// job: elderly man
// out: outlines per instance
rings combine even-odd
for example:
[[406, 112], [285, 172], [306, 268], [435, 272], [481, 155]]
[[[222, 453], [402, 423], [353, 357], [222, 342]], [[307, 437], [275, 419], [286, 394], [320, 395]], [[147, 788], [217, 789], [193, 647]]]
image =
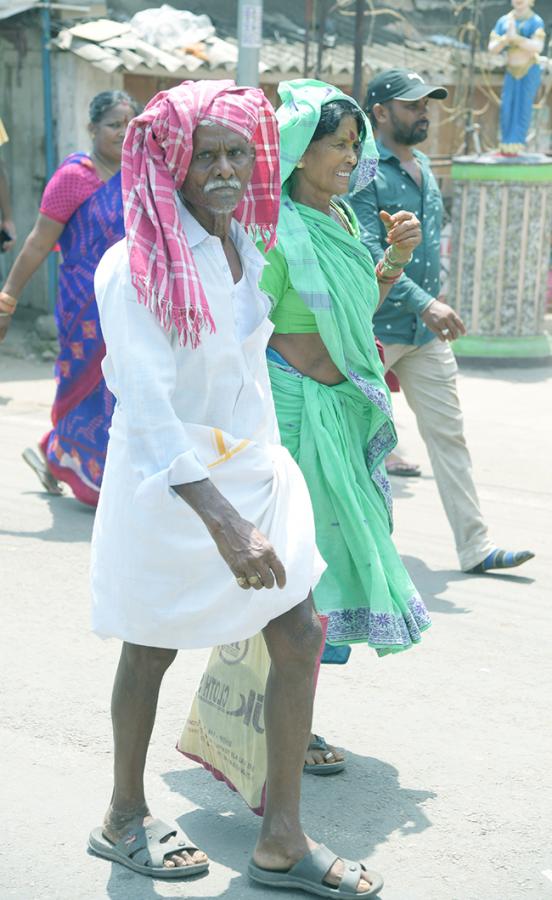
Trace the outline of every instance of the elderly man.
[[441, 195], [426, 156], [413, 147], [428, 137], [431, 100], [442, 100], [448, 95], [445, 88], [428, 84], [415, 72], [396, 68], [378, 75], [367, 87], [366, 110], [375, 129], [380, 159], [378, 172], [373, 182], [350, 199], [361, 224], [361, 237], [377, 263], [387, 247], [385, 227], [379, 212], [406, 209], [415, 213], [422, 223], [422, 240], [404, 274], [390, 292], [374, 318], [375, 333], [384, 346], [385, 365], [399, 377], [406, 399], [416, 416], [420, 432], [426, 444], [445, 511], [454, 534], [460, 565], [465, 572], [480, 573], [519, 566], [534, 556], [531, 551], [506, 551], [498, 548], [490, 541], [480, 508], [463, 430], [463, 420], [456, 386], [457, 364], [449, 343], [466, 332], [464, 324], [454, 310], [439, 298], [440, 276], [440, 233], [442, 214]]
[[264, 354], [271, 327], [267, 319], [268, 303], [257, 286], [263, 260], [239, 223], [258, 228], [270, 246], [274, 238], [279, 199], [278, 140], [273, 111], [261, 91], [223, 82], [188, 82], [156, 97], [130, 125], [124, 144], [122, 172], [127, 237], [108, 251], [97, 269], [96, 291], [107, 349], [105, 378], [117, 401], [93, 541], [93, 623], [96, 633], [124, 641], [112, 701], [116, 783], [103, 826], [92, 831], [89, 844], [95, 853], [151, 877], [185, 877], [207, 870], [208, 859], [173, 827], [153, 818], [144, 795], [143, 774], [161, 680], [179, 649], [205, 647], [246, 639], [262, 630], [272, 662], [264, 702], [268, 763], [265, 817], [249, 871], [255, 880], [281, 887], [293, 885], [337, 897], [369, 896], [378, 890], [382, 881], [359, 864], [343, 860], [305, 836], [299, 818], [301, 772], [311, 724], [314, 668], [322, 633], [312, 605], [311, 590], [324, 567], [315, 547], [312, 511], [301, 473], [279, 441]]

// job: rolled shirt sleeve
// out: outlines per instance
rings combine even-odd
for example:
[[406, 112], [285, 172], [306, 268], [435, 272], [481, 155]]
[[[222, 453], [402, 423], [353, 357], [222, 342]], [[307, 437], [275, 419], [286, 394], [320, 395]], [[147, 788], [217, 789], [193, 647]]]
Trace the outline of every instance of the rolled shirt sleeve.
[[[96, 272], [95, 287], [107, 352], [103, 367], [106, 383], [117, 399], [117, 415], [125, 416], [128, 453], [131, 465], [142, 480], [154, 476], [157, 483], [161, 474], [168, 488], [209, 478], [209, 471], [196, 453], [186, 425], [178, 416], [173, 403], [176, 385], [176, 363], [172, 337], [164, 331], [151, 311], [137, 301], [135, 290], [131, 284], [126, 251], [122, 254], [119, 243], [104, 256]], [[198, 389], [191, 383], [190, 390]]]

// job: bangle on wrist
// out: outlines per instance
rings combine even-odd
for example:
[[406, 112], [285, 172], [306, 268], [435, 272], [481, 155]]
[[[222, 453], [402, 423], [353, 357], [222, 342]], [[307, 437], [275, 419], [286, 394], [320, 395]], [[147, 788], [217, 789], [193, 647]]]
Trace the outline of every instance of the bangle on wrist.
[[383, 256], [379, 261], [375, 270], [377, 279], [380, 284], [387, 285], [393, 285], [403, 276], [404, 267], [412, 260], [412, 255], [404, 262], [399, 262], [392, 259], [392, 249], [388, 247]]
[[380, 284], [389, 285], [395, 284], [402, 276], [403, 272], [402, 268], [398, 269], [394, 266], [393, 268], [386, 266], [382, 258], [376, 265], [375, 270], [376, 278]]
[[413, 256], [412, 252], [406, 260], [400, 261], [394, 260], [392, 257], [392, 248], [388, 248], [385, 252], [383, 259], [384, 259], [386, 267], [395, 269], [400, 268], [402, 269], [412, 261]]
[[13, 303], [8, 303], [0, 298], [0, 312], [4, 315], [12, 315], [15, 311], [17, 307], [17, 300]]

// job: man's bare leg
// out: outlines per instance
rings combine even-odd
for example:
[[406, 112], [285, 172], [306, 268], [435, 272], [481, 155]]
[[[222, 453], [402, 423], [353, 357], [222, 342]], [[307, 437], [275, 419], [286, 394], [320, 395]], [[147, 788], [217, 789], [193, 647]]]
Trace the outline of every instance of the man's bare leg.
[[[114, 843], [122, 839], [131, 827], [147, 823], [152, 819], [144, 792], [144, 773], [146, 758], [156, 714], [159, 691], [164, 674], [176, 657], [177, 651], [146, 647], [124, 643], [115, 679], [111, 705], [114, 739], [114, 789], [109, 808], [104, 819], [103, 830], [105, 836]], [[203, 851], [192, 853], [174, 854], [166, 859], [164, 865], [168, 868], [206, 862], [207, 858]]]
[[[304, 602], [269, 624], [263, 631], [271, 660], [265, 700], [265, 722], [267, 746], [267, 784], [266, 805], [261, 832], [254, 854], [254, 862], [263, 868], [285, 870], [291, 867], [309, 851], [318, 845], [303, 833], [300, 818], [301, 781], [306, 748], [311, 732], [314, 686], [314, 669], [322, 638], [322, 631], [310, 597]], [[342, 863], [337, 862], [326, 878], [328, 884], [338, 885], [343, 870]], [[360, 895], [370, 889], [370, 883], [363, 878], [357, 888]]]

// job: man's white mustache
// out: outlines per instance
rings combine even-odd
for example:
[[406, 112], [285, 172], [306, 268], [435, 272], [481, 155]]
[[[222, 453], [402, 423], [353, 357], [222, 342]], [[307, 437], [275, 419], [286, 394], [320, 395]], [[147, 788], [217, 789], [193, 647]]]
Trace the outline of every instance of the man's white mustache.
[[204, 188], [204, 193], [209, 193], [216, 190], [221, 189], [232, 189], [239, 190], [241, 187], [241, 183], [236, 179], [231, 178], [225, 181], [215, 181], [207, 183]]

